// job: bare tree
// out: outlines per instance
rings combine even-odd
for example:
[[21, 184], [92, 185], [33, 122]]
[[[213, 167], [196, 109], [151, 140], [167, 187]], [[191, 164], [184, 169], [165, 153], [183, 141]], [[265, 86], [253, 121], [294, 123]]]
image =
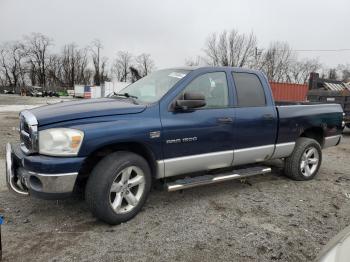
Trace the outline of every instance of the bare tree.
[[336, 68], [331, 68], [328, 72], [328, 79], [334, 80], [338, 80], [338, 74]]
[[217, 45], [217, 35], [218, 34], [214, 33], [210, 35], [207, 40], [206, 43], [204, 51], [207, 57], [208, 63], [209, 64], [213, 66], [218, 66], [220, 65], [219, 52]]
[[94, 39], [92, 43], [90, 49], [92, 53], [92, 58], [95, 71], [94, 78], [94, 83], [99, 86], [101, 83], [101, 77], [100, 70], [101, 72], [100, 54], [101, 50], [103, 47], [101, 41], [97, 39]]
[[25, 60], [26, 52], [23, 44], [18, 41], [14, 42], [8, 42], [4, 44], [0, 48], [0, 69], [8, 85], [14, 88], [25, 84]]
[[294, 58], [291, 49], [287, 43], [279, 42], [274, 42], [270, 44], [270, 46], [262, 55], [262, 61], [261, 68], [267, 76], [269, 80], [280, 82], [284, 81], [288, 81], [288, 73], [290, 69], [291, 64]]
[[305, 59], [301, 61], [295, 61], [291, 62], [288, 73], [287, 79], [289, 82], [302, 84], [307, 83], [310, 73], [318, 71], [321, 67], [321, 65], [317, 59]]
[[31, 77], [33, 83], [34, 78], [37, 79], [40, 86], [45, 87], [46, 85], [46, 69], [48, 61], [48, 49], [52, 44], [52, 40], [48, 37], [42, 34], [38, 33], [33, 33], [30, 35], [25, 37], [25, 42], [29, 58], [29, 62], [31, 66], [31, 71], [34, 75]]
[[[82, 84], [86, 84], [90, 81], [88, 80], [85, 74], [88, 66], [87, 48], [79, 49], [76, 44], [72, 43], [71, 44], [65, 45], [62, 51], [61, 57], [62, 71], [62, 81], [66, 87], [67, 86], [74, 87], [74, 83]], [[101, 68], [99, 71], [103, 70], [105, 66], [103, 58], [101, 64]], [[101, 77], [101, 72], [99, 72], [100, 80], [104, 80]]]
[[[317, 60], [312, 60], [308, 59], [300, 61], [296, 59], [296, 53], [292, 51], [288, 44], [284, 42], [272, 42], [266, 50], [258, 48], [256, 36], [252, 33], [248, 34], [242, 34], [235, 30], [231, 30], [230, 32], [224, 31], [219, 34], [214, 33], [209, 36], [206, 41], [204, 51], [205, 55], [204, 59], [207, 64], [214, 66], [221, 66], [244, 67], [260, 70], [264, 71], [270, 81], [281, 81], [301, 83], [306, 83], [310, 72], [319, 70], [321, 66]], [[186, 61], [186, 65], [198, 65], [202, 63], [198, 56], [197, 59], [190, 59]]]
[[89, 76], [88, 69], [88, 64], [89, 66], [88, 59], [88, 52], [87, 48], [83, 48], [78, 50], [77, 50], [75, 55], [76, 63], [76, 77], [75, 82], [79, 84], [88, 84], [90, 81], [91, 77]]
[[108, 81], [110, 80], [107, 73], [107, 63], [108, 59], [107, 57], [103, 57], [101, 60], [101, 64], [100, 77], [100, 81], [103, 82]]
[[135, 58], [136, 64], [137, 69], [140, 74], [141, 77], [143, 77], [147, 75], [153, 71], [155, 67], [155, 64], [150, 54], [142, 53]]
[[64, 86], [64, 80], [63, 72], [62, 68], [63, 68], [62, 60], [60, 56], [55, 54], [51, 54], [50, 56], [49, 54], [48, 61], [46, 71], [47, 86]]
[[194, 57], [190, 57], [185, 60], [185, 64], [188, 66], [196, 66], [205, 65], [207, 64], [205, 60], [206, 59], [202, 59], [204, 58], [198, 55]]
[[204, 51], [207, 58], [208, 64], [215, 66], [232, 66], [237, 67], [250, 66], [254, 61], [257, 42], [255, 35], [252, 33], [248, 35], [239, 33], [235, 30], [232, 30], [228, 33], [224, 31], [218, 35], [215, 33], [209, 36], [206, 42]]
[[75, 81], [76, 67], [76, 63], [75, 54], [77, 46], [73, 43], [64, 46], [62, 52], [61, 56], [62, 74], [62, 79], [65, 85], [69, 86], [74, 87]]
[[344, 82], [350, 82], [350, 64], [341, 64], [337, 66], [337, 70], [339, 73], [337, 74], [341, 76], [340, 79]]
[[139, 72], [140, 71], [132, 66], [129, 67], [129, 68], [131, 75], [131, 82], [133, 83], [140, 79], [141, 77], [142, 79], [142, 77]]
[[11, 77], [10, 74], [10, 69], [8, 63], [8, 61], [9, 53], [7, 48], [6, 45], [2, 45], [4, 46], [0, 47], [0, 55], [1, 71], [4, 76], [5, 82], [6, 83], [5, 85], [13, 86], [13, 82]]
[[75, 83], [84, 84], [89, 84], [94, 77], [96, 82], [108, 80], [107, 69], [107, 58], [100, 56], [100, 50], [102, 46], [98, 41], [94, 41], [94, 46], [98, 48], [93, 50], [93, 66], [96, 65], [95, 72], [89, 68], [89, 48], [79, 48], [74, 43], [65, 45], [59, 54], [50, 54], [49, 49], [53, 41], [43, 34], [33, 33], [23, 37], [23, 40], [12, 42], [4, 43], [0, 45], [0, 75], [1, 85], [12, 86], [13, 88], [24, 86], [28, 83], [32, 85], [38, 85], [46, 88], [62, 86], [63, 87], [73, 87]]
[[130, 74], [130, 70], [129, 69], [131, 65], [132, 67], [132, 56], [129, 52], [125, 51], [119, 51], [113, 65], [112, 70], [116, 77], [117, 77], [118, 81], [125, 82], [127, 82], [129, 74]]
[[2, 87], [7, 86], [7, 82], [4, 76], [1, 71], [0, 69], [0, 87]]

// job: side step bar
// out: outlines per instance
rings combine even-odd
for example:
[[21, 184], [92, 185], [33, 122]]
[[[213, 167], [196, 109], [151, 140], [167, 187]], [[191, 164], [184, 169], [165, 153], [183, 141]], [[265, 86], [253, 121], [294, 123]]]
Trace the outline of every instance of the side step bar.
[[271, 173], [271, 167], [261, 166], [252, 167], [243, 169], [238, 169], [231, 172], [224, 173], [220, 174], [210, 175], [206, 175], [194, 177], [189, 177], [171, 182], [165, 184], [165, 189], [169, 192], [200, 186], [222, 182], [230, 180], [240, 179], [260, 174]]

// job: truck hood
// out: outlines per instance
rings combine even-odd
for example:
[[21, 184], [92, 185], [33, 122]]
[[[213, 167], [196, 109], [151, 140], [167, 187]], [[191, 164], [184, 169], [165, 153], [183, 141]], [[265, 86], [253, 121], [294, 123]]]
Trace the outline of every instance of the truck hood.
[[35, 115], [40, 126], [46, 125], [54, 123], [78, 119], [96, 117], [107, 116], [111, 115], [132, 114], [139, 113], [143, 111], [146, 107], [145, 105], [137, 105], [133, 104], [130, 100], [124, 99], [103, 98], [99, 99], [94, 99], [64, 102], [40, 107], [30, 110]]

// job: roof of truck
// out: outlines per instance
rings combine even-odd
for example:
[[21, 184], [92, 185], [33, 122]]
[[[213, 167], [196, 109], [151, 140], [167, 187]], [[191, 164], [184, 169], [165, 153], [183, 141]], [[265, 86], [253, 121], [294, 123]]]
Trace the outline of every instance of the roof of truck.
[[198, 70], [219, 69], [225, 70], [229, 69], [234, 70], [240, 72], [248, 72], [257, 73], [257, 72], [261, 73], [261, 71], [251, 69], [240, 67], [221, 66], [183, 66], [181, 67], [176, 67], [166, 68], [166, 69], [185, 70], [189, 70], [191, 71]]

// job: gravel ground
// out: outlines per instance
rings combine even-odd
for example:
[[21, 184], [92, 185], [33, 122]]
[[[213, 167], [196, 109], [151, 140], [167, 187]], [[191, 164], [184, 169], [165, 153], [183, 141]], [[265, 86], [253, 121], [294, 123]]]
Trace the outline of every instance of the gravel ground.
[[[109, 226], [98, 221], [90, 214], [83, 200], [79, 198], [57, 201], [49, 201], [18, 197], [9, 193], [4, 185], [4, 164], [0, 163], [0, 211], [5, 217], [5, 223], [2, 227], [3, 255], [4, 261], [202, 261], [311, 261], [328, 241], [341, 230], [350, 224], [350, 197], [346, 194], [350, 192], [350, 162], [350, 132], [345, 132], [343, 141], [340, 146], [324, 150], [324, 160], [318, 176], [313, 181], [303, 182], [293, 181], [283, 176], [281, 171], [276, 168], [272, 174], [258, 176], [242, 181], [234, 181], [186, 190], [182, 192], [169, 193], [158, 190], [153, 190], [142, 212], [131, 221], [117, 226]], [[0, 147], [4, 148], [6, 141], [17, 141], [17, 133], [11, 128], [18, 125], [17, 112], [0, 113]], [[0, 153], [0, 161], [3, 162], [3, 153]]]

